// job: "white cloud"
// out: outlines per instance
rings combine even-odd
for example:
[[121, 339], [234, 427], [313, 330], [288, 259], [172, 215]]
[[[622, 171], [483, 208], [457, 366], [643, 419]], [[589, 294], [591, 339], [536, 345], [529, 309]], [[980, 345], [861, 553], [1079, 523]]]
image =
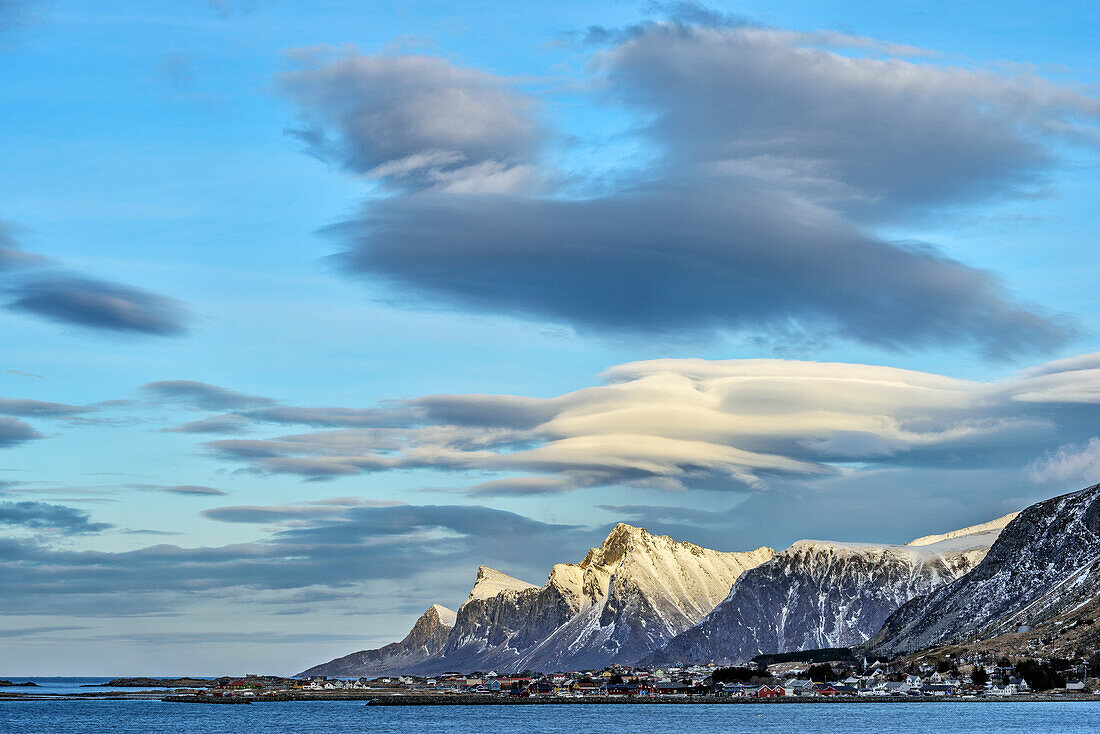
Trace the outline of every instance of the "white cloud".
[[[737, 360], [666, 359], [622, 364], [603, 373], [607, 383], [548, 398], [501, 395], [438, 395], [389, 404], [388, 426], [319, 431], [258, 440], [224, 439], [207, 444], [218, 453], [260, 471], [317, 477], [420, 468], [465, 472], [489, 472], [498, 477], [470, 488], [471, 494], [531, 494], [614, 484], [680, 489], [703, 485], [764, 488], [772, 476], [812, 478], [833, 474], [848, 464], [936, 466], [1023, 466], [1038, 453], [1084, 437], [1079, 432], [1100, 418], [1100, 359], [1083, 357], [1030, 370], [1005, 382], [979, 382], [881, 366], [767, 359]], [[285, 412], [316, 418], [316, 410], [296, 409]]]
[[1032, 479], [1037, 483], [1056, 482], [1062, 484], [1094, 484], [1100, 481], [1100, 438], [1094, 437], [1083, 444], [1062, 446], [1032, 464], [1030, 472]]

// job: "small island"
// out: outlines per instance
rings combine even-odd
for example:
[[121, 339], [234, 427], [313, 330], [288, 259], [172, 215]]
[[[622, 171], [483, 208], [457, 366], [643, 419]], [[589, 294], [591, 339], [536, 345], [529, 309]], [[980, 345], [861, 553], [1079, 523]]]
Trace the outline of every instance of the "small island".
[[102, 684], [87, 684], [83, 687], [154, 688], [209, 688], [217, 684], [217, 679], [205, 679], [188, 677], [174, 678], [130, 677], [126, 678], [116, 678]]

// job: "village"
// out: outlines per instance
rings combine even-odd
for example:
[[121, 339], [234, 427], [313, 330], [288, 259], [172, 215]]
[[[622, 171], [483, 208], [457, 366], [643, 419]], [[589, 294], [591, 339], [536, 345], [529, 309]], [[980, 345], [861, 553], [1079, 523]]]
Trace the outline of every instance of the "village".
[[1091, 694], [1084, 666], [1059, 665], [1058, 661], [1027, 659], [1015, 661], [976, 658], [968, 660], [897, 664], [878, 660], [818, 662], [754, 662], [751, 667], [721, 667], [711, 664], [645, 668], [613, 665], [601, 670], [567, 672], [507, 674], [492, 671], [467, 674], [451, 673], [430, 677], [402, 676], [350, 679], [319, 677], [296, 679], [256, 676], [233, 679], [223, 678], [200, 695], [217, 698], [352, 698], [411, 705], [427, 699], [452, 698], [519, 702], [528, 699], [567, 702], [579, 700], [696, 700], [802, 698], [807, 699], [984, 697], [999, 698], [1029, 695], [1082, 696]]

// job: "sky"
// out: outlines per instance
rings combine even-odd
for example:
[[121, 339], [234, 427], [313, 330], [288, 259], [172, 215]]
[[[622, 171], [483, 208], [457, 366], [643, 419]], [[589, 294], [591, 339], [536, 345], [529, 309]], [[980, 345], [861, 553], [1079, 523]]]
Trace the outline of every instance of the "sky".
[[806, 538], [896, 543], [977, 523], [1100, 481], [1100, 260], [1096, 256], [1100, 103], [1095, 3], [929, 2], [552, 3], [295, 0], [0, 0], [0, 144], [6, 164], [0, 192], [0, 676], [293, 673], [338, 655], [400, 639], [428, 604], [460, 605], [481, 563], [540, 584], [554, 562], [578, 561], [620, 521], [728, 552]]

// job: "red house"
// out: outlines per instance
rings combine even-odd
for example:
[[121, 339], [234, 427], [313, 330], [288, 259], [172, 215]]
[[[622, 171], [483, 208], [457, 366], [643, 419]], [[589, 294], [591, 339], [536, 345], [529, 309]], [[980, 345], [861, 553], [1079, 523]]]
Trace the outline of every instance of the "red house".
[[755, 697], [760, 698], [767, 698], [780, 697], [785, 695], [784, 689], [780, 686], [774, 686], [763, 685], [755, 692]]

